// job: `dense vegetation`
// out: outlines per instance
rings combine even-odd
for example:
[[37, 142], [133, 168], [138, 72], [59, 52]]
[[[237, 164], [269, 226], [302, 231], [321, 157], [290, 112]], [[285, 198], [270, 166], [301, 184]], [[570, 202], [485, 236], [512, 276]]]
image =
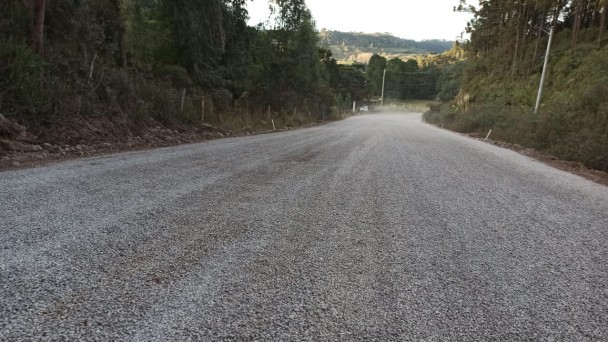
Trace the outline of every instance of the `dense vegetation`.
[[[383, 75], [386, 69], [385, 100], [438, 99], [443, 102], [425, 116], [426, 120], [465, 132], [486, 132], [492, 128], [494, 138], [546, 150], [562, 158], [576, 160], [598, 169], [608, 170], [608, 41], [606, 17], [608, 0], [487, 0], [472, 8], [463, 1], [457, 9], [475, 15], [467, 28], [471, 39], [462, 45], [441, 41], [413, 42], [378, 33], [370, 35], [317, 30], [304, 0], [272, 0], [273, 22], [267, 27], [247, 25], [247, 0], [4, 0], [0, 9], [0, 114], [33, 129], [38, 139], [61, 141], [78, 137], [57, 134], [67, 125], [87, 125], [103, 133], [157, 124], [207, 127], [206, 123], [226, 128], [267, 127], [271, 118], [282, 128], [348, 111], [354, 101], [377, 100], [381, 95]], [[540, 112], [533, 112], [550, 26], [556, 30]], [[348, 65], [336, 60], [350, 48], [363, 51]], [[398, 52], [417, 55], [391, 55]]]
[[367, 66], [368, 88], [371, 94], [377, 97], [381, 96], [383, 78], [386, 71], [384, 82], [385, 90], [384, 95], [387, 102], [396, 101], [418, 99], [434, 100], [438, 98], [445, 99], [453, 99], [458, 91], [458, 83], [453, 81], [458, 77], [459, 68], [465, 53], [459, 43], [455, 43], [451, 49], [441, 54], [418, 55], [413, 58], [405, 60], [396, 57], [388, 59], [378, 54], [372, 55]]
[[351, 106], [347, 101], [363, 99], [366, 95], [364, 76], [350, 68], [336, 65], [329, 51], [317, 48], [318, 36], [312, 17], [303, 0], [273, 0], [274, 20], [271, 27], [249, 27], [245, 0], [4, 0], [0, 10], [0, 114], [39, 130], [53, 140], [57, 127], [77, 120], [88, 124], [109, 122], [128, 127], [141, 126], [147, 123], [182, 124], [196, 126], [204, 122], [229, 127], [266, 125], [271, 118], [280, 126], [291, 126], [333, 114]]
[[[481, 2], [479, 7], [467, 7], [462, 0], [459, 9], [473, 12], [475, 18], [467, 25], [471, 40], [464, 45], [467, 60], [459, 66], [458, 77], [453, 79], [460, 90], [454, 101], [444, 97], [445, 103], [426, 115], [427, 120], [464, 132], [486, 132], [492, 128], [494, 138], [546, 150], [562, 158], [578, 161], [597, 169], [608, 170], [608, 37], [606, 33], [608, 0], [489, 0]], [[552, 25], [555, 29], [555, 36], [549, 57], [549, 65], [540, 110], [534, 115], [534, 109], [549, 31]]]

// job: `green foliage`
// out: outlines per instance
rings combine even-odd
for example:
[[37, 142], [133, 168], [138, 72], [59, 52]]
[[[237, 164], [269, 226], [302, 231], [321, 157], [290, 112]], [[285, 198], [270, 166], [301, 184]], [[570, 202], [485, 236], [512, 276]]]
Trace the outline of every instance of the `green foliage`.
[[405, 60], [398, 58], [393, 58], [387, 61], [385, 57], [375, 54], [371, 56], [367, 69], [368, 89], [373, 96], [381, 97], [384, 72], [386, 69], [386, 76], [384, 81], [385, 89], [385, 100], [398, 102], [405, 100], [419, 99], [432, 100], [439, 98], [445, 101], [453, 98], [458, 91], [461, 79], [462, 51], [459, 44], [455, 44], [451, 50], [438, 55], [421, 55]]
[[34, 113], [45, 113], [49, 108], [50, 98], [52, 86], [52, 80], [49, 75], [48, 65], [41, 57], [33, 52], [25, 43], [17, 41], [13, 39], [4, 39], [0, 38], [0, 88], [2, 91], [0, 98], [0, 111], [6, 115], [17, 114], [24, 114], [28, 116]]
[[363, 71], [356, 66], [350, 65], [338, 65], [336, 60], [331, 58], [332, 54], [329, 50], [321, 49], [320, 50], [325, 67], [330, 88], [333, 89], [334, 97], [334, 104], [340, 109], [350, 108], [352, 101], [361, 101], [367, 98], [368, 93], [366, 87], [366, 79]]
[[[556, 81], [552, 84], [540, 117], [541, 125], [538, 134], [544, 138], [545, 146], [552, 152], [565, 158], [578, 160], [588, 165], [604, 170], [608, 170], [608, 96], [608, 52], [608, 47], [599, 50], [593, 51], [585, 56], [579, 56], [576, 62], [577, 66], [572, 69], [571, 56], [562, 56], [569, 62], [556, 61], [555, 66]], [[568, 72], [562, 69], [566, 64]]]
[[[597, 169], [608, 170], [608, 67], [608, 52], [602, 35], [606, 30], [605, 14], [608, 9], [608, 2], [585, 0], [562, 1], [554, 0], [517, 2], [513, 1], [491, 0], [481, 2], [479, 8], [466, 8], [460, 5], [460, 10], [471, 11], [475, 16], [467, 28], [472, 37], [464, 47], [469, 59], [460, 65], [456, 64], [451, 71], [461, 76], [451, 78], [457, 80], [459, 91], [454, 90], [455, 83], [443, 81], [447, 91], [440, 91], [440, 98], [445, 101], [455, 94], [453, 102], [445, 102], [425, 115], [425, 120], [464, 132], [485, 132], [492, 128], [494, 138], [543, 149], [561, 158], [578, 161]], [[557, 27], [549, 61], [549, 67], [539, 114], [533, 114], [543, 61], [542, 56], [548, 39], [542, 29], [553, 24]]]
[[252, 83], [257, 86], [250, 91], [258, 103], [263, 102], [263, 108], [269, 105], [273, 108], [298, 108], [305, 111], [312, 111], [321, 114], [329, 111], [333, 100], [326, 69], [320, 56], [316, 45], [317, 41], [317, 33], [309, 11], [301, 1], [288, 2], [282, 1], [276, 3], [286, 6], [280, 8], [277, 26], [272, 30], [267, 30], [259, 33], [253, 42], [251, 52], [253, 64], [252, 69]]
[[77, 117], [117, 117], [134, 125], [152, 119], [170, 124], [179, 123], [193, 125], [205, 122], [228, 128], [238, 124], [257, 128], [259, 122], [271, 118], [282, 125], [291, 126], [328, 116], [332, 107], [342, 110], [351, 101], [366, 98], [365, 79], [361, 66], [341, 66], [330, 56], [319, 56], [318, 34], [311, 14], [303, 0], [273, 0], [276, 20], [270, 28], [247, 26], [246, 0], [73, 0], [47, 1], [44, 55], [36, 55], [28, 45], [31, 15], [21, 0], [6, 0], [0, 10], [0, 111], [8, 115], [17, 115], [25, 123], [37, 124], [44, 119], [45, 124]]
[[463, 62], [460, 62], [447, 66], [443, 69], [443, 72], [439, 76], [437, 82], [436, 89], [438, 93], [437, 97], [439, 101], [446, 102], [450, 101], [455, 98], [458, 93], [461, 86], [461, 77], [463, 65]]
[[376, 54], [374, 54], [369, 61], [367, 72], [368, 84], [369, 89], [372, 95], [378, 96], [381, 95], [383, 78], [384, 74], [384, 70], [387, 66], [387, 62], [386, 58]]
[[30, 20], [28, 12], [21, 0], [3, 0], [0, 9], [0, 35], [6, 37], [26, 37], [29, 32]]
[[217, 63], [224, 51], [225, 45], [225, 33], [223, 29], [223, 3], [219, 0], [202, 1], [180, 0], [163, 0], [160, 7], [161, 17], [170, 28], [172, 48], [176, 50], [177, 62], [189, 69], [192, 70], [195, 64], [203, 62], [205, 58], [211, 59], [210, 63]]
[[419, 68], [416, 60], [408, 60], [407, 62], [397, 58], [393, 58], [387, 62], [386, 68], [385, 95], [387, 98], [398, 99], [407, 99], [416, 98], [416, 91], [420, 85]]
[[174, 88], [180, 89], [192, 87], [193, 83], [186, 69], [178, 65], [163, 65], [155, 70], [155, 76], [158, 78], [165, 79], [171, 82]]
[[[543, 149], [561, 158], [579, 161], [593, 168], [608, 170], [608, 101], [606, 95], [608, 91], [608, 49], [587, 48], [582, 41], [580, 50], [576, 50], [571, 53], [557, 53], [552, 55], [546, 87], [539, 115], [534, 115], [533, 110], [540, 74], [513, 78], [509, 70], [490, 72], [492, 64], [486, 59], [474, 59], [466, 62], [461, 93], [470, 95], [465, 111], [460, 104], [463, 97], [459, 94], [454, 102], [444, 104], [424, 117], [427, 121], [445, 125], [456, 130], [464, 132], [485, 132], [493, 128], [493, 138]], [[563, 45], [563, 39], [569, 39], [568, 35], [562, 35], [556, 45]], [[488, 64], [488, 72], [482, 73], [476, 71]]]
[[159, 64], [166, 65], [174, 63], [178, 58], [176, 52], [172, 47], [171, 39], [172, 33], [168, 23], [162, 20], [160, 6], [152, 5], [156, 3], [137, 0], [125, 0], [123, 3], [125, 20], [128, 54], [130, 57], [130, 64], [140, 69], [148, 71], [154, 68]]
[[192, 124], [197, 123], [200, 116], [199, 105], [200, 97], [195, 93], [186, 93], [184, 100], [184, 108], [181, 107], [182, 94], [182, 90], [172, 87], [171, 81], [165, 80], [159, 80], [151, 81], [141, 77], [136, 76], [134, 80], [134, 87], [140, 99], [131, 110], [131, 115], [138, 120], [143, 121], [150, 117], [160, 122], [171, 124], [179, 123]]

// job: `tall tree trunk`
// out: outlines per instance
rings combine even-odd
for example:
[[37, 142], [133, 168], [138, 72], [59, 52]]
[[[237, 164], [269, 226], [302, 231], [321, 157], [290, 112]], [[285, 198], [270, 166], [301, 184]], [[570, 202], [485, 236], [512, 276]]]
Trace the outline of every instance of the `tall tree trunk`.
[[43, 53], [44, 39], [44, 25], [46, 5], [46, 0], [35, 0], [33, 10], [33, 16], [31, 32], [31, 44], [34, 51], [39, 54]]
[[608, 0], [603, 0], [603, 4], [602, 11], [600, 19], [599, 30], [597, 44], [598, 42], [598, 47], [601, 48], [602, 46], [603, 33], [604, 33], [606, 26], [606, 15], [608, 11]]
[[[525, 1], [524, 7], [525, 7], [523, 16], [524, 20], [521, 26], [523, 30], [520, 44], [522, 47], [519, 59], [520, 61], [520, 65], [519, 70], [525, 74], [525, 66], [526, 54], [527, 50], [526, 48], [527, 38], [530, 26], [530, 9], [528, 5], [528, 0]], [[522, 63], [523, 60], [523, 65]]]
[[531, 60], [529, 73], [533, 72], [531, 71], [535, 68], [537, 61], [538, 56], [539, 58], [539, 51], [541, 39], [542, 38], [543, 26], [545, 23], [544, 21], [546, 17], [546, 12], [543, 16], [543, 20], [541, 22], [538, 27], [538, 31], [536, 37], [536, 42], [535, 46], [532, 60]]
[[121, 67], [122, 69], [126, 69], [128, 65], [127, 64], [127, 53], [125, 43], [125, 31], [124, 26], [123, 26], [119, 28], [118, 35], [118, 41], [120, 57], [120, 61]]
[[126, 31], [125, 24], [122, 12], [121, 0], [113, 0], [113, 5], [114, 5], [117, 17], [117, 33], [118, 43], [120, 58], [120, 64], [121, 68], [126, 69], [127, 67], [127, 53], [125, 41]]
[[517, 71], [517, 67], [519, 48], [520, 31], [519, 26], [516, 33], [515, 48], [513, 60], [511, 73], [512, 77], [515, 77]]
[[575, 5], [574, 3], [575, 9], [574, 18], [572, 27], [572, 31], [571, 50], [572, 51], [574, 50], [577, 44], [579, 32], [580, 31], [582, 16], [582, 0], [576, 0]]
[[[518, 15], [515, 23], [516, 27], [515, 49], [514, 54], [512, 68], [511, 73], [513, 78], [517, 73], [519, 69], [518, 65], [520, 50], [520, 45], [522, 50], [521, 54], [525, 53], [525, 38], [527, 29], [528, 19], [527, 12], [528, 0], [526, 0], [524, 3], [519, 5], [517, 9]], [[520, 35], [524, 43], [520, 42]]]
[[[591, 17], [589, 25], [590, 27], [596, 24], [597, 16], [597, 15], [601, 10], [601, 0], [595, 0], [595, 5], [592, 11]], [[589, 7], [591, 8], [592, 6], [590, 3]]]

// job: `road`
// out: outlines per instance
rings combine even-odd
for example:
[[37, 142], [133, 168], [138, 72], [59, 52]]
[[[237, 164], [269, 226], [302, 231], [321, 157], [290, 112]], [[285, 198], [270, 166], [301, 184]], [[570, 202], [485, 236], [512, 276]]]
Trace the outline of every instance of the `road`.
[[313, 128], [85, 159], [33, 169], [0, 173], [0, 341], [174, 341], [178, 340], [387, 341], [525, 341], [608, 341], [608, 188], [558, 170], [511, 151], [423, 124], [418, 113], [361, 116]]

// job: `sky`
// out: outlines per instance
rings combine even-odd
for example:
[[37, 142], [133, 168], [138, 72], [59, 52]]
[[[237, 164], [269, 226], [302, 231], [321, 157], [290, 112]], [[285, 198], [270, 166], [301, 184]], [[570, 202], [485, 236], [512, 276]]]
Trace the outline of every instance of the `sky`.
[[[458, 5], [459, 0], [373, 0], [369, 1], [353, 0], [305, 0], [316, 22], [317, 29], [322, 29], [370, 33], [381, 32], [387, 32], [401, 38], [418, 40], [431, 39], [460, 40], [460, 36], [471, 16], [467, 14], [453, 12], [453, 7]], [[268, 0], [255, 0], [246, 2], [250, 17], [249, 24], [254, 25], [267, 20], [269, 14], [268, 5]]]

